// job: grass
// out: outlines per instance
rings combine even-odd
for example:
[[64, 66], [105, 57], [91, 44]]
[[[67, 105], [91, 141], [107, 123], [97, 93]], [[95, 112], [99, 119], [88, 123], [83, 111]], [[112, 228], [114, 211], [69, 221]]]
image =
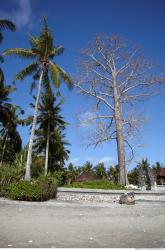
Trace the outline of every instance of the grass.
[[116, 190], [120, 190], [125, 189], [125, 187], [119, 184], [114, 184], [110, 182], [107, 180], [97, 180], [95, 181], [91, 181], [81, 182], [77, 182], [70, 184], [64, 186], [64, 187], [77, 188], [82, 188], [99, 189], [105, 189]]

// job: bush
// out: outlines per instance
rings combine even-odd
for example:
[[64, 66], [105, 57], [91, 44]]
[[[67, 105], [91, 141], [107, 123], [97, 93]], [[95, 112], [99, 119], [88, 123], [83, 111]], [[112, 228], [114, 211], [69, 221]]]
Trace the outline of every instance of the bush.
[[116, 190], [114, 189], [119, 190], [124, 189], [126, 188], [122, 185], [118, 184], [114, 184], [107, 180], [97, 180], [95, 181], [91, 181], [81, 182], [77, 182], [67, 185], [65, 185], [65, 187], [82, 188], [100, 189], [108, 189], [112, 190], [110, 189]]
[[57, 192], [57, 183], [55, 179], [50, 177], [45, 176], [41, 176], [35, 181], [30, 182], [28, 181], [22, 180], [16, 183], [13, 183], [9, 185], [6, 189], [5, 197], [15, 200], [34, 201], [44, 201], [48, 200], [52, 198], [56, 198]]
[[41, 156], [37, 156], [39, 157], [33, 157], [33, 159], [31, 167], [31, 174], [32, 178], [38, 178], [39, 176], [44, 174], [44, 158]]
[[13, 165], [5, 164], [4, 163], [0, 169], [0, 196], [4, 196], [5, 194], [6, 188], [9, 184], [17, 182], [22, 178], [23, 178], [24, 174], [24, 170], [22, 166], [20, 165], [16, 165], [14, 161]]
[[63, 169], [64, 170], [53, 171], [55, 172], [49, 172], [48, 176], [51, 178], [56, 179], [57, 181], [57, 185], [60, 186], [64, 185], [65, 184], [67, 179], [68, 179], [68, 174], [67, 170]]

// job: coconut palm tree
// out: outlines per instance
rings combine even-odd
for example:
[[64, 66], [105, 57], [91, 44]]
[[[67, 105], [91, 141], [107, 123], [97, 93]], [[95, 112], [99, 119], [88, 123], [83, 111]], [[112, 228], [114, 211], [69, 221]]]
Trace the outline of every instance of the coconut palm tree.
[[63, 46], [54, 47], [53, 42], [53, 37], [51, 31], [48, 29], [45, 17], [43, 19], [43, 25], [41, 33], [38, 37], [30, 36], [29, 40], [31, 47], [30, 49], [26, 49], [20, 48], [9, 49], [4, 52], [4, 55], [14, 55], [20, 57], [24, 59], [33, 59], [33, 62], [25, 68], [18, 73], [15, 78], [18, 80], [22, 80], [29, 75], [33, 75], [34, 79], [39, 79], [38, 90], [36, 100], [33, 120], [29, 144], [28, 154], [27, 158], [26, 167], [25, 179], [30, 181], [31, 177], [30, 168], [31, 167], [32, 151], [33, 142], [35, 130], [37, 120], [38, 106], [39, 101], [41, 92], [43, 79], [45, 74], [49, 74], [55, 87], [59, 88], [62, 81], [63, 82], [67, 82], [69, 87], [73, 86], [72, 85], [72, 81], [69, 75], [58, 65], [53, 61], [53, 58], [61, 54], [64, 50]]
[[10, 156], [8, 153], [8, 161], [14, 157], [16, 153], [20, 152], [22, 145], [22, 141], [18, 131], [17, 130], [17, 125], [19, 124], [23, 124], [23, 120], [19, 119], [19, 115], [24, 113], [24, 112], [20, 107], [12, 105], [11, 105], [7, 107], [6, 114], [4, 111], [3, 121], [1, 124], [0, 128], [1, 144], [1, 150], [0, 165], [1, 167], [4, 158], [5, 152], [9, 150], [7, 149], [10, 149]]
[[[4, 19], [0, 19], [0, 45], [3, 41], [3, 35], [2, 31], [6, 29], [10, 30], [11, 31], [15, 31], [16, 28], [14, 24], [9, 20]], [[2, 55], [0, 55], [0, 62], [4, 62], [4, 59]], [[4, 77], [3, 74], [3, 72], [1, 68], [0, 69], [0, 77]]]
[[[45, 136], [45, 132], [41, 129], [36, 130], [36, 137], [34, 141], [34, 149], [37, 154], [45, 154], [45, 162], [46, 164], [46, 159], [49, 160], [49, 165], [46, 165], [50, 168], [46, 169], [45, 170], [45, 174], [47, 174], [47, 171], [55, 171], [62, 170], [64, 166], [65, 160], [68, 160], [70, 151], [66, 149], [66, 146], [70, 145], [65, 139], [65, 134], [61, 133], [63, 132], [58, 129], [60, 128], [55, 128], [51, 131], [49, 141], [49, 151], [46, 151], [45, 153], [45, 149], [47, 149], [47, 145], [48, 141], [46, 137]], [[46, 153], [48, 153], [49, 154], [47, 158]]]
[[[7, 114], [8, 107], [12, 104], [6, 103], [10, 100], [9, 97], [8, 97], [11, 92], [13, 92], [14, 88], [13, 89], [10, 85], [6, 85], [5, 87], [4, 80], [4, 75], [2, 70], [0, 67], [0, 122], [6, 118], [4, 117], [8, 115]], [[15, 25], [9, 20], [4, 19], [0, 19], [0, 44], [2, 43], [3, 39], [3, 35], [2, 31], [6, 29], [13, 31], [15, 31]], [[1, 54], [0, 57], [0, 62], [3, 62], [4, 60], [4, 59]]]
[[15, 130], [15, 123], [13, 123], [13, 119], [14, 115], [13, 111], [14, 107], [10, 102], [9, 94], [15, 90], [14, 88], [13, 88], [9, 85], [5, 85], [4, 82], [4, 78], [3, 74], [4, 73], [0, 74], [0, 123], [1, 149], [0, 165], [2, 165], [3, 157], [4, 155], [9, 134], [14, 136], [13, 130], [14, 132]]
[[[38, 128], [36, 131], [36, 136], [37, 136], [34, 141], [34, 145], [35, 149], [41, 148], [40, 149], [40, 154], [43, 149], [43, 151], [45, 158], [45, 175], [46, 173], [47, 175], [49, 158], [51, 158], [49, 151], [50, 145], [50, 139], [52, 142], [51, 136], [53, 139], [52, 134], [54, 137], [54, 131], [55, 129], [59, 129], [61, 131], [65, 129], [66, 124], [61, 115], [60, 116], [61, 109], [60, 107], [61, 103], [60, 101], [57, 105], [56, 102], [56, 98], [55, 98], [51, 89], [50, 85], [46, 86], [45, 91], [46, 92], [42, 93], [41, 100], [39, 103], [38, 109], [38, 113], [37, 122]], [[31, 123], [32, 121], [32, 117], [27, 118], [27, 125]], [[54, 144], [54, 147], [51, 142], [51, 147], [53, 147], [53, 151], [57, 150]], [[34, 108], [34, 104], [31, 104], [31, 107]], [[43, 147], [44, 143], [46, 145]], [[39, 146], [42, 144], [42, 147]], [[40, 142], [43, 141], [43, 143]]]

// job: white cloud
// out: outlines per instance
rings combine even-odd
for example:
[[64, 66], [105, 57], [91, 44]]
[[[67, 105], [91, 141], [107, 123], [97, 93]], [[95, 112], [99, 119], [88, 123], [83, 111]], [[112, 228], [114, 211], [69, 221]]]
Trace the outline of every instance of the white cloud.
[[110, 163], [114, 162], [114, 158], [112, 157], [104, 157], [100, 159], [99, 162], [100, 163], [109, 163], [112, 162]]
[[[84, 157], [83, 162], [81, 161], [80, 157], [71, 158], [67, 161], [66, 162], [67, 164], [72, 163], [76, 165], [78, 162], [81, 166], [82, 165], [87, 161], [88, 161], [94, 165], [94, 166], [98, 164], [99, 163], [104, 163], [106, 167], [107, 166], [109, 165], [107, 164], [115, 164], [116, 160], [112, 157], [104, 157], [100, 159], [100, 158], [90, 156], [85, 158]], [[82, 162], [82, 164], [79, 163]]]
[[31, 10], [31, 5], [30, 0], [17, 0], [19, 1], [15, 1], [15, 3], [16, 7], [14, 9], [10, 9], [10, 11], [8, 11], [0, 10], [0, 17], [3, 18], [8, 19], [14, 22], [17, 28], [22, 28], [30, 22], [31, 16], [32, 15]]

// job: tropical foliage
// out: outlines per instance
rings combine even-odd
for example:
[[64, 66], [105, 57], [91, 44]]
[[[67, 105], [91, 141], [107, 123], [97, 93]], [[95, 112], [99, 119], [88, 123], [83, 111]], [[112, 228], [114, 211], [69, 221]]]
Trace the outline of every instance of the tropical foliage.
[[[0, 69], [0, 165], [1, 167], [3, 161], [8, 162], [14, 161], [16, 154], [21, 151], [22, 142], [21, 138], [17, 129], [17, 124], [22, 124], [23, 120], [22, 122], [19, 118], [19, 115], [23, 113], [22, 109], [19, 107], [15, 105], [11, 104], [11, 100], [10, 100], [9, 96], [15, 89], [10, 85], [6, 85], [5, 83], [5, 79], [4, 74], [1, 68]], [[11, 21], [7, 20], [0, 19], [0, 43], [2, 43], [3, 39], [3, 35], [2, 31], [6, 29], [8, 29], [12, 31], [15, 31], [15, 26]], [[4, 63], [4, 60], [2, 56], [0, 56], [0, 61]]]
[[[15, 31], [16, 27], [15, 27], [14, 23], [9, 20], [5, 19], [0, 19], [0, 44], [2, 43], [4, 38], [3, 33], [3, 31], [7, 29], [7, 30], [14, 31]], [[0, 69], [0, 80], [1, 78], [0, 82], [2, 79], [3, 78], [4, 78], [3, 72], [1, 68]], [[0, 62], [3, 63], [4, 61], [4, 59], [2, 55], [0, 55]]]
[[[30, 49], [18, 48], [12, 48], [5, 51], [3, 55], [14, 55], [20, 57], [24, 59], [32, 59], [33, 61], [32, 63], [22, 70], [16, 75], [15, 79], [19, 80], [23, 80], [27, 75], [33, 75], [34, 80], [39, 80], [38, 91], [35, 104], [34, 115], [32, 125], [31, 133], [27, 158], [26, 167], [25, 179], [30, 181], [31, 177], [31, 171], [32, 153], [32, 149], [35, 131], [37, 119], [38, 107], [42, 86], [42, 82], [47, 87], [49, 80], [49, 75], [56, 88], [60, 87], [61, 82], [67, 82], [70, 89], [72, 86], [72, 81], [69, 75], [59, 66], [53, 61], [54, 58], [62, 53], [65, 49], [61, 46], [53, 46], [53, 36], [47, 25], [45, 17], [43, 19], [43, 25], [42, 30], [39, 36], [37, 37], [30, 35], [29, 40], [31, 47]], [[56, 95], [60, 95], [59, 90]]]
[[[68, 149], [69, 143], [66, 138], [65, 131], [67, 125], [69, 125], [61, 114], [64, 101], [61, 96], [61, 83], [67, 83], [68, 88], [71, 89], [73, 85], [71, 77], [55, 61], [56, 57], [62, 54], [64, 50], [63, 46], [55, 46], [52, 31], [48, 28], [45, 16], [42, 20], [42, 30], [38, 36], [29, 35], [30, 48], [11, 48], [4, 51], [3, 55], [11, 55], [16, 56], [22, 59], [27, 59], [32, 62], [15, 75], [15, 80], [23, 81], [25, 77], [31, 76], [33, 81], [30, 87], [31, 94], [37, 84], [37, 91], [34, 97], [34, 103], [30, 104], [34, 111], [34, 115], [22, 119], [24, 112], [21, 107], [13, 104], [10, 98], [12, 92], [16, 91], [16, 88], [10, 85], [5, 83], [5, 75], [0, 67], [0, 196], [4, 196], [13, 199], [31, 201], [41, 201], [56, 197], [57, 191], [57, 186], [63, 186], [85, 188], [124, 189], [125, 187], [119, 184], [121, 178], [121, 173], [119, 165], [106, 166], [102, 161], [95, 165], [88, 160], [81, 166], [76, 166], [70, 161], [67, 167], [70, 152]], [[157, 161], [152, 167], [147, 159], [142, 159], [128, 174], [129, 183], [142, 187], [144, 184], [149, 190], [161, 169], [165, 170], [165, 166]], [[22, 148], [22, 139], [19, 130], [20, 125], [30, 125], [30, 138], [29, 143]], [[11, 21], [0, 19], [0, 45], [3, 40], [3, 31], [7, 29], [15, 32], [15, 26]], [[81, 182], [76, 181], [78, 176], [85, 172], [87, 178], [92, 175], [93, 181], [88, 180]], [[4, 63], [4, 58], [0, 54], [0, 62]], [[102, 67], [96, 61], [93, 66]], [[100, 104], [100, 99], [97, 103], [97, 111]], [[95, 91], [92, 86], [91, 91]], [[100, 75], [100, 71], [96, 73]], [[56, 88], [55, 93], [53, 87]]]
[[[45, 159], [45, 175], [49, 171], [59, 170], [63, 168], [65, 160], [68, 160], [69, 155], [69, 151], [64, 147], [70, 144], [65, 141], [65, 136], [63, 132], [65, 128], [67, 123], [64, 121], [62, 116], [60, 115], [62, 102], [61, 101], [56, 105], [56, 100], [49, 84], [45, 89], [45, 90], [42, 94], [38, 109], [37, 128], [35, 134], [34, 146], [34, 150], [36, 154], [43, 155]], [[27, 118], [27, 124], [32, 122], [32, 117]], [[33, 104], [30, 105], [34, 108]]]

